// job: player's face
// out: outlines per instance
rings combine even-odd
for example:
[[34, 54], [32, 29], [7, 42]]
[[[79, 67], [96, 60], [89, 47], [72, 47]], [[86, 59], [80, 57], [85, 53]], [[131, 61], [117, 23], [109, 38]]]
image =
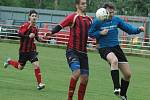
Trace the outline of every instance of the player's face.
[[39, 16], [35, 13], [33, 13], [33, 15], [32, 13], [30, 17], [29, 15], [29, 19], [32, 23], [36, 23], [36, 21], [38, 17]]
[[80, 2], [78, 6], [78, 9], [82, 11], [83, 12], [85, 12], [87, 7], [87, 5], [86, 0], [80, 0]]
[[115, 12], [115, 10], [111, 8], [105, 8], [108, 10], [109, 14], [109, 18], [112, 18], [114, 16]]

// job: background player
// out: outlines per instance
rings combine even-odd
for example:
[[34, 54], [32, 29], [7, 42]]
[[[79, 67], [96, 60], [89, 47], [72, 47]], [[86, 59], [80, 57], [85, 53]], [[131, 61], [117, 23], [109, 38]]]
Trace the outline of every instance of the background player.
[[23, 69], [27, 61], [30, 61], [34, 67], [35, 75], [35, 76], [37, 80], [37, 85], [38, 83], [37, 89], [41, 90], [42, 89], [45, 87], [45, 84], [42, 83], [40, 68], [39, 63], [37, 56], [38, 54], [36, 50], [36, 46], [34, 42], [35, 39], [39, 41], [42, 41], [42, 37], [41, 39], [38, 35], [38, 30], [36, 26], [36, 21], [38, 17], [38, 15], [36, 11], [34, 10], [30, 10], [29, 15], [29, 21], [24, 23], [20, 28], [18, 34], [19, 38], [20, 36], [20, 41], [19, 56], [19, 60], [17, 61], [9, 58], [4, 64], [4, 67], [7, 68], [9, 64], [10, 65], [15, 68], [21, 70]]

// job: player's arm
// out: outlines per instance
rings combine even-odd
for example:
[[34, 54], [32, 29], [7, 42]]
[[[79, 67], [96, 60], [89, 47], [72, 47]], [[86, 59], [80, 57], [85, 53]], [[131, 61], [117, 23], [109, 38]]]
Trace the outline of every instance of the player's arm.
[[60, 24], [56, 26], [52, 29], [51, 33], [54, 34], [59, 32], [62, 28], [63, 28]]
[[45, 37], [41, 35], [38, 35], [38, 31], [35, 35], [35, 39], [39, 42], [41, 42], [45, 43], [47, 41], [43, 38]]
[[59, 32], [62, 28], [69, 26], [71, 26], [73, 22], [74, 16], [74, 14], [72, 14], [68, 15], [63, 21], [62, 20], [60, 24], [55, 26], [50, 32], [46, 33], [46, 36], [52, 35]]
[[145, 31], [145, 28], [143, 26], [139, 27], [136, 27], [132, 25], [127, 23], [121, 19], [120, 18], [116, 19], [119, 21], [118, 27], [129, 34], [129, 35], [134, 34], [139, 34], [141, 32]]

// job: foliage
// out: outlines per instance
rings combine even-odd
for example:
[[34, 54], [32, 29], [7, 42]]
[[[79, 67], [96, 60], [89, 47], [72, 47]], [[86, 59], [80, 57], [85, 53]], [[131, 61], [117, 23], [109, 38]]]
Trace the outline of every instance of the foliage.
[[[117, 14], [121, 15], [125, 15], [140, 16], [148, 16], [148, 11], [150, 11], [150, 1], [148, 0], [87, 0], [88, 9], [86, 10], [89, 12], [94, 12], [106, 2], [113, 2], [116, 6]], [[13, 6], [22, 7], [33, 8], [50, 9], [64, 10], [73, 11], [74, 9], [74, 0], [0, 0], [0, 5], [5, 6]]]

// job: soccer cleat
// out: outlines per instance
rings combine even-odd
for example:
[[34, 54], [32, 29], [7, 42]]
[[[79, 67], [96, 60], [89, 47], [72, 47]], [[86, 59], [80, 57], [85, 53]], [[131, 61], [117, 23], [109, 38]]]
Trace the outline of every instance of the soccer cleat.
[[127, 96], [120, 96], [121, 100], [127, 100]]
[[4, 68], [7, 68], [9, 64], [8, 62], [12, 59], [8, 58], [4, 63]]
[[39, 90], [41, 90], [45, 88], [45, 84], [41, 83], [37, 86], [38, 91]]
[[118, 89], [114, 89], [114, 93], [117, 97], [118, 95], [119, 97], [121, 90], [119, 87]]

